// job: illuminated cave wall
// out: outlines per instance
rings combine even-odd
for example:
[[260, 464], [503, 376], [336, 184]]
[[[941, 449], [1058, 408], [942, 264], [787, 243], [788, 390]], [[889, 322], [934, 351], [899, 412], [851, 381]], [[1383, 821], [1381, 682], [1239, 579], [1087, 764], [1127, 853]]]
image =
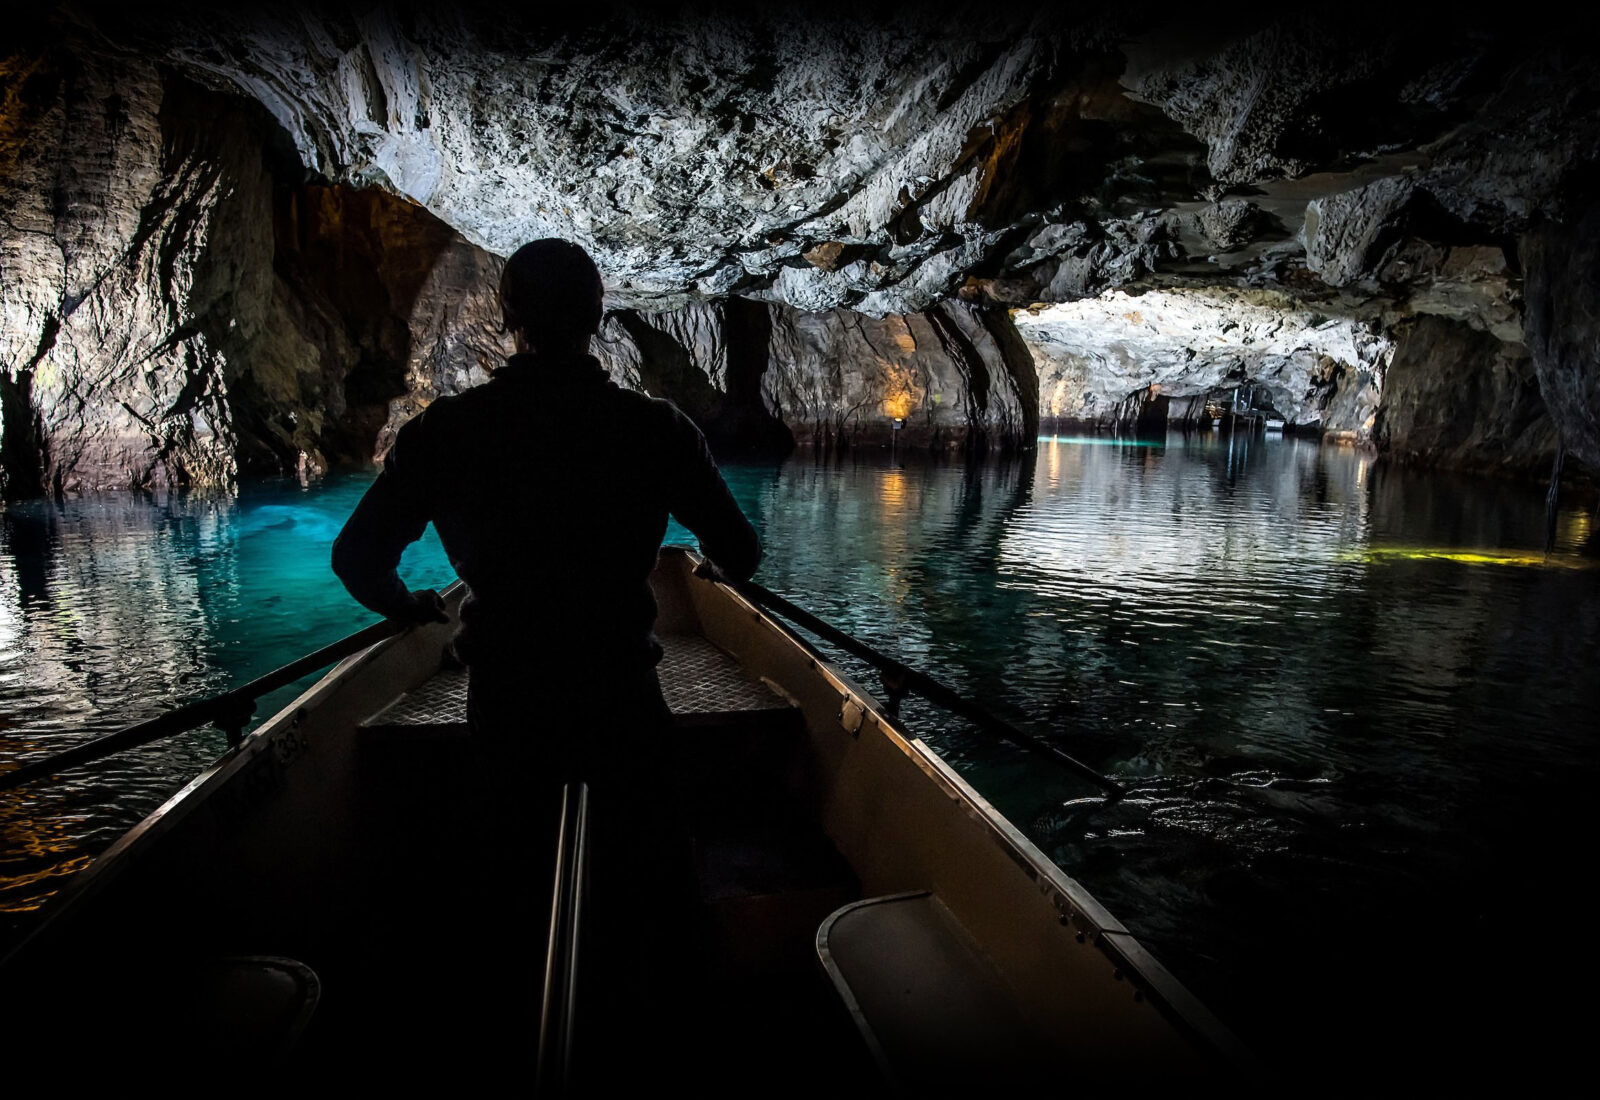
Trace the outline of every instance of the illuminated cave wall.
[[7, 232], [0, 253], [4, 326], [0, 336], [5, 491], [12, 496], [83, 489], [225, 484], [241, 473], [320, 473], [332, 461], [367, 460], [378, 444], [398, 398], [423, 403], [433, 394], [481, 380], [480, 359], [500, 356], [497, 325], [483, 324], [497, 262], [417, 207], [384, 192], [304, 184], [298, 163], [272, 146], [276, 128], [255, 103], [208, 90], [153, 66], [50, 53], [7, 67], [5, 166], [0, 196]]
[[1600, 71], [1555, 41], [1400, 21], [1380, 34], [1311, 16], [1218, 26], [1202, 40], [1178, 26], [1095, 15], [1073, 24], [1020, 12], [981, 21], [828, 16], [659, 17], [606, 9], [557, 25], [486, 7], [140, 12], [76, 6], [0, 60], [0, 459], [7, 495], [133, 485], [225, 484], [242, 473], [316, 471], [382, 454], [398, 425], [433, 398], [479, 382], [506, 350], [491, 292], [502, 254], [534, 235], [579, 240], [603, 268], [611, 311], [596, 350], [617, 381], [679, 402], [725, 453], [774, 455], [796, 445], [991, 450], [1027, 445], [1040, 424], [1109, 427], [1191, 417], [1241, 385], [1290, 425], [1350, 439], [1415, 462], [1529, 473], [1546, 467], [1559, 438], [1580, 465], [1598, 462], [1590, 217], [1600, 153]]

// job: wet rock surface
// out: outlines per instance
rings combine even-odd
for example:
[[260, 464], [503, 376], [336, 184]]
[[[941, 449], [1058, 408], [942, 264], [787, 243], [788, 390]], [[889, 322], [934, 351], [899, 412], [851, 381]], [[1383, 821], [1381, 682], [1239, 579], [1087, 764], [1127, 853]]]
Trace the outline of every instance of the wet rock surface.
[[[960, 13], [704, 12], [684, 18], [602, 7], [560, 22], [490, 5], [135, 10], [91, 4], [63, 9], [5, 60], [0, 162], [3, 461], [9, 496], [93, 486], [225, 483], [240, 471], [314, 471], [382, 453], [398, 424], [435, 397], [478, 382], [505, 351], [492, 295], [500, 258], [532, 236], [568, 236], [596, 255], [613, 311], [598, 349], [617, 379], [681, 403], [724, 451], [768, 455], [811, 442], [989, 449], [1025, 441], [1041, 416], [1110, 424], [1199, 416], [1208, 401], [1242, 388], [1282, 419], [1435, 463], [1528, 470], [1555, 437], [1534, 426], [1549, 401], [1574, 459], [1592, 465], [1595, 394], [1563, 327], [1586, 292], [1551, 289], [1523, 344], [1522, 278], [1590, 287], [1565, 238], [1593, 204], [1600, 69], [1558, 41], [1398, 20], [1377, 33], [1350, 20], [1284, 16], [1265, 25]], [[1384, 417], [1389, 349], [1403, 346], [1397, 405]], [[1473, 423], [1450, 444], [1422, 429], [1429, 418]], [[1519, 382], [1531, 361], [1539, 399]], [[1449, 368], [1444, 346], [1475, 359]]]
[[56, 54], [9, 62], [6, 165], [0, 187], [6, 239], [0, 247], [3, 311], [6, 490], [11, 495], [123, 485], [154, 487], [230, 480], [236, 468], [229, 388], [231, 365], [264, 325], [263, 304], [270, 295], [270, 190], [247, 102], [226, 99], [201, 112], [183, 80], [164, 81], [152, 64]]
[[513, 348], [501, 325], [496, 289], [502, 262], [472, 245], [420, 208], [380, 191], [306, 185], [280, 192], [274, 262], [286, 336], [300, 346], [284, 355], [269, 341], [251, 363], [249, 405], [261, 418], [257, 438], [266, 446], [263, 468], [309, 463], [315, 468], [383, 456], [399, 426], [436, 397], [480, 385]]
[[370, 458], [402, 418], [436, 395], [479, 382], [504, 355], [493, 291], [499, 263], [418, 208], [384, 192], [275, 183], [263, 138], [270, 124], [249, 101], [220, 95], [141, 63], [100, 63], [57, 54], [10, 74], [30, 102], [9, 121], [21, 131], [0, 191], [8, 230], [0, 251], [3, 269], [3, 465], [8, 496], [106, 488], [229, 484], [238, 473], [320, 473], [332, 461]]
[[1279, 291], [1208, 287], [1182, 291], [1108, 292], [1100, 297], [1019, 312], [1015, 320], [1038, 365], [1043, 416], [1047, 423], [1115, 425], [1128, 418], [1128, 397], [1215, 398], [1231, 403], [1233, 390], [1250, 389], [1253, 406], [1292, 425], [1354, 434], [1369, 432], [1393, 346], [1376, 324], [1350, 316], [1328, 315]]
[[1566, 450], [1592, 470], [1600, 469], [1600, 208], [1598, 204], [1569, 226], [1546, 225], [1528, 236], [1523, 249], [1527, 270], [1527, 336], [1538, 381]]
[[1423, 315], [1401, 325], [1384, 385], [1384, 398], [1374, 436], [1383, 451], [1425, 465], [1465, 469], [1488, 469], [1542, 475], [1556, 441], [1556, 428], [1547, 412], [1530, 354], [1523, 344], [1502, 342], [1490, 334], [1440, 317]]
[[698, 422], [719, 453], [768, 457], [785, 454], [796, 446], [827, 449], [860, 446], [972, 451], [1013, 450], [1030, 446], [1039, 427], [1033, 363], [1006, 311], [948, 302], [917, 314], [873, 318], [847, 309], [817, 312], [737, 300], [654, 314], [620, 310], [610, 315], [595, 348], [616, 382], [673, 400]]

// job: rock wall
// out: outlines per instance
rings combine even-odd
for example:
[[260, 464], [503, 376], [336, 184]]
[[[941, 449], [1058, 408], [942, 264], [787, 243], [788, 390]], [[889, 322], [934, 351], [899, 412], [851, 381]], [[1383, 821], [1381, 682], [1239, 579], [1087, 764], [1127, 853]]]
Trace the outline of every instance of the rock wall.
[[6, 232], [0, 246], [0, 373], [3, 377], [5, 489], [11, 495], [112, 486], [158, 486], [227, 481], [236, 469], [227, 376], [238, 349], [260, 332], [270, 291], [270, 188], [243, 101], [226, 101], [201, 110], [184, 81], [164, 82], [151, 64], [136, 60], [118, 63], [57, 53], [9, 59], [3, 67], [5, 139], [0, 170], [0, 213]]
[[502, 332], [496, 290], [502, 261], [471, 245], [421, 208], [383, 192], [315, 185], [279, 188], [274, 266], [282, 336], [253, 346], [241, 399], [251, 411], [252, 438], [240, 440], [258, 456], [251, 470], [324, 469], [330, 463], [365, 463], [384, 454], [401, 424], [437, 397], [481, 384], [512, 349], [510, 338]]
[[0, 148], [0, 318], [0, 476], [6, 496], [105, 488], [226, 485], [239, 473], [317, 473], [338, 462], [366, 462], [383, 451], [398, 424], [434, 397], [481, 382], [508, 351], [494, 294], [500, 263], [417, 206], [384, 192], [303, 183], [299, 162], [274, 158], [271, 120], [251, 102], [218, 94], [140, 60], [84, 58], [55, 51], [5, 62], [5, 139]]
[[815, 314], [784, 308], [774, 308], [772, 371], [767, 393], [770, 404], [804, 446], [821, 447], [895, 445], [931, 449], [1002, 450], [1031, 446], [1037, 434], [1037, 413], [1029, 397], [1031, 364], [1020, 364], [1005, 340], [1010, 318], [949, 301], [921, 313], [873, 319], [844, 309]]
[[1006, 312], [948, 302], [919, 314], [873, 318], [846, 309], [817, 313], [735, 299], [656, 313], [623, 310], [610, 314], [596, 349], [616, 381], [671, 400], [697, 421], [720, 453], [771, 456], [801, 447], [902, 446], [921, 449], [984, 451], [1030, 447], [1037, 431], [1036, 381], [1031, 361]]
[[1047, 428], [1132, 426], [1145, 417], [1150, 400], [1166, 398], [1168, 413], [1199, 420], [1206, 399], [1232, 401], [1234, 390], [1247, 390], [1256, 408], [1285, 420], [1287, 424], [1368, 439], [1394, 344], [1379, 324], [1356, 317], [1331, 315], [1278, 290], [1203, 288], [1133, 294], [1113, 290], [1095, 298], [1018, 312], [1015, 321], [1037, 364], [1041, 395], [1041, 416]]
[[1522, 250], [1527, 272], [1527, 341], [1540, 388], [1567, 452], [1593, 471], [1600, 471], [1600, 207], [1599, 203], [1563, 222], [1551, 220], [1525, 237]]
[[1527, 348], [1519, 342], [1503, 342], [1490, 333], [1438, 316], [1422, 315], [1399, 325], [1373, 437], [1382, 452], [1417, 464], [1459, 469], [1534, 474], [1546, 474], [1556, 437]]
[[[1600, 70], [1557, 42], [1397, 19], [1380, 32], [1314, 16], [1208, 23], [1206, 32], [1133, 14], [1063, 20], [1019, 13], [704, 14], [680, 19], [605, 8], [553, 22], [493, 6], [141, 10], [82, 4], [56, 11], [49, 32], [0, 64], [0, 462], [9, 495], [105, 486], [225, 483], [240, 471], [312, 472], [382, 453], [398, 424], [435, 397], [478, 382], [507, 349], [492, 299], [499, 254], [547, 232], [581, 241], [602, 266], [612, 310], [599, 349], [618, 379], [681, 403], [724, 451], [776, 455], [794, 444], [993, 449], [1026, 444], [1039, 421], [1141, 424], [1201, 416], [1215, 396], [1244, 387], [1268, 413], [1426, 462], [1531, 469], [1552, 436], [1537, 425], [1546, 402], [1574, 459], [1593, 464], [1596, 396], [1583, 330], [1595, 295], [1581, 230], [1600, 174]], [[1529, 273], [1528, 360], [1523, 355], [1522, 266]]]
[[[272, 127], [251, 104], [207, 90], [141, 61], [80, 65], [56, 56], [10, 68], [4, 246], [4, 371], [0, 373], [0, 441], [8, 496], [102, 488], [227, 484], [239, 473], [317, 474], [334, 464], [380, 458], [399, 425], [434, 398], [481, 383], [511, 349], [500, 327], [494, 291], [501, 262], [414, 204], [379, 190], [303, 182], [295, 164], [274, 159]], [[905, 317], [873, 318], [846, 310], [817, 313], [732, 297], [667, 311], [613, 310], [597, 348], [619, 381], [676, 402], [700, 422], [721, 453], [774, 456], [800, 445], [881, 445], [984, 449], [1026, 446], [1038, 421], [1031, 363], [1004, 311], [951, 302]]]

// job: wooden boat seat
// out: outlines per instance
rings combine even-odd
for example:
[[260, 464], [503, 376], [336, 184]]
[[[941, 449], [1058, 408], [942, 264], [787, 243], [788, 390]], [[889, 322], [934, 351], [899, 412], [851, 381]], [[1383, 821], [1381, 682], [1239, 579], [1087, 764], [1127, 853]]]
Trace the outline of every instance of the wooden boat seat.
[[832, 913], [816, 932], [816, 953], [884, 1075], [897, 1086], [927, 1085], [942, 1090], [954, 1083], [983, 1084], [1020, 1079], [1043, 1062], [1010, 992], [971, 935], [936, 895], [926, 891], [870, 898], [848, 904]]

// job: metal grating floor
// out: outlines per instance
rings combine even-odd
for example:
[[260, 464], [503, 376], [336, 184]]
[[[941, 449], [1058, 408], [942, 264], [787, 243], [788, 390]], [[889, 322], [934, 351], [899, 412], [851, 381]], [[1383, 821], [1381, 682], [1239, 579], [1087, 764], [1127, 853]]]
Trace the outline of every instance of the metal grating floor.
[[[760, 681], [747, 675], [736, 661], [699, 635], [670, 635], [659, 638], [666, 653], [657, 669], [664, 697], [674, 715], [681, 716], [783, 710], [790, 705]], [[417, 727], [466, 726], [467, 673], [461, 669], [446, 669], [390, 705], [366, 724], [371, 727]]]
[[785, 709], [790, 705], [760, 681], [746, 674], [736, 661], [699, 635], [669, 635], [659, 638], [666, 652], [657, 669], [664, 697], [675, 715], [728, 713]]
[[443, 669], [417, 688], [403, 695], [369, 722], [368, 726], [465, 726], [467, 719], [467, 690], [468, 680], [466, 669]]

